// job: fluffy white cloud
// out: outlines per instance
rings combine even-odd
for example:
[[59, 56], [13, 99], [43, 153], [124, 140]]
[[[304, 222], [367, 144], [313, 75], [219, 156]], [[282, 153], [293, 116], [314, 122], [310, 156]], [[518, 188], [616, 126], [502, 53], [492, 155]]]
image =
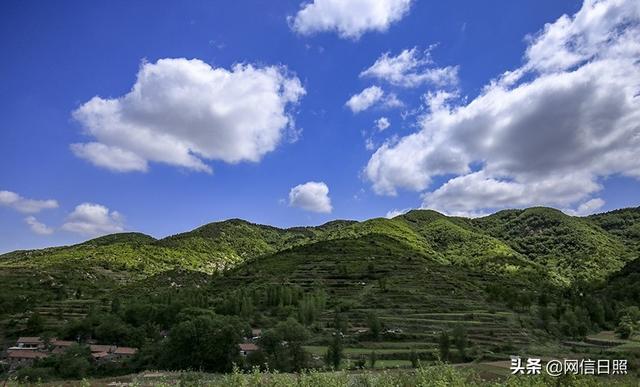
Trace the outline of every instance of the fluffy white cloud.
[[408, 13], [412, 0], [312, 0], [314, 1], [303, 4], [297, 15], [289, 20], [293, 30], [301, 34], [307, 35], [324, 31], [336, 31], [341, 38], [357, 39], [366, 32], [371, 31], [385, 32], [391, 24], [400, 20]]
[[379, 86], [372, 86], [367, 88], [366, 88], [359, 93], [352, 96], [350, 98], [345, 104], [346, 106], [350, 108], [353, 113], [358, 113], [368, 109], [375, 105], [381, 105], [390, 108], [402, 106], [402, 103], [394, 93], [386, 94]]
[[583, 203], [579, 205], [576, 210], [569, 209], [563, 210], [570, 215], [579, 216], [583, 216], [590, 215], [597, 212], [605, 203], [604, 199], [598, 198], [594, 198]]
[[46, 200], [34, 200], [25, 198], [14, 192], [4, 190], [0, 192], [0, 205], [7, 206], [23, 213], [28, 213], [30, 214], [37, 213], [45, 209], [52, 209], [58, 207], [58, 202], [52, 199]]
[[148, 162], [159, 162], [205, 172], [212, 171], [204, 160], [219, 160], [229, 163], [248, 161], [256, 162], [277, 147], [288, 129], [294, 130], [294, 122], [289, 107], [298, 102], [305, 92], [298, 78], [289, 74], [285, 68], [276, 66], [258, 67], [246, 64], [234, 65], [231, 70], [213, 67], [197, 59], [160, 59], [155, 63], [143, 63], [137, 75], [137, 79], [130, 93], [115, 99], [105, 99], [96, 96], [73, 112], [74, 118], [81, 123], [86, 133], [97, 140], [92, 142], [70, 145], [74, 153], [96, 165], [116, 171], [146, 171]]
[[372, 106], [382, 99], [384, 95], [383, 91], [380, 87], [376, 86], [372, 86], [363, 90], [359, 93], [354, 95], [346, 102], [346, 106], [347, 106], [351, 109], [353, 113], [357, 113], [365, 110]]
[[29, 216], [25, 218], [25, 223], [29, 225], [30, 229], [35, 233], [41, 235], [49, 235], [53, 233], [54, 229], [49, 227], [44, 224], [40, 222], [33, 216]]
[[111, 211], [106, 207], [102, 205], [90, 203], [84, 203], [75, 207], [74, 211], [68, 216], [65, 223], [63, 224], [62, 229], [68, 231], [89, 236], [97, 236], [124, 231], [124, 219], [122, 215], [116, 211]]
[[535, 205], [583, 206], [584, 211], [599, 203], [586, 201], [600, 189], [599, 179], [614, 174], [640, 178], [640, 158], [636, 156], [640, 145], [640, 8], [640, 2], [619, 0], [587, 1], [576, 15], [562, 17], [531, 39], [522, 67], [506, 73], [486, 86], [482, 93], [466, 105], [452, 105], [456, 95], [436, 92], [427, 96], [428, 113], [421, 118], [419, 131], [395, 141], [388, 141], [374, 153], [364, 171], [377, 193], [394, 195], [399, 188], [421, 191], [427, 189], [435, 176], [458, 175], [425, 196], [423, 205], [451, 214], [479, 214], [487, 210]]
[[289, 206], [296, 207], [309, 211], [321, 213], [330, 213], [332, 209], [331, 201], [329, 197], [329, 187], [323, 182], [315, 182], [311, 181], [294, 187], [289, 191]]
[[379, 119], [375, 120], [375, 124], [379, 131], [383, 131], [389, 127], [390, 125], [390, 123], [387, 117], [380, 117]]
[[437, 210], [452, 215], [473, 217], [485, 214], [485, 209], [515, 207], [550, 206], [563, 208], [581, 200], [585, 197], [601, 189], [600, 185], [593, 181], [589, 174], [561, 174], [547, 176], [543, 178], [523, 181], [496, 178], [484, 171], [479, 171], [451, 179], [434, 191], [424, 195], [423, 207]]
[[147, 160], [133, 152], [114, 146], [108, 146], [101, 143], [92, 142], [90, 143], [79, 143], [70, 145], [72, 152], [78, 157], [88, 160], [97, 166], [105, 167], [114, 171], [123, 172], [137, 171], [146, 172], [148, 168]]
[[421, 52], [415, 47], [411, 49], [406, 49], [396, 56], [392, 56], [389, 52], [383, 54], [372, 66], [360, 73], [360, 77], [371, 77], [384, 80], [396, 86], [409, 87], [416, 87], [428, 83], [437, 86], [443, 86], [454, 85], [458, 83], [458, 70], [457, 66], [438, 67], [428, 67], [434, 64], [430, 57], [429, 50]]

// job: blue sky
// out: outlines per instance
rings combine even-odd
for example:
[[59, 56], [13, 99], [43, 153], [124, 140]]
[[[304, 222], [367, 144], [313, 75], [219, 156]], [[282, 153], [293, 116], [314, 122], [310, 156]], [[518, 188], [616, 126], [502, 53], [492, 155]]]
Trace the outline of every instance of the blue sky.
[[[478, 216], [504, 208], [550, 205], [580, 215], [640, 204], [640, 159], [634, 152], [640, 142], [638, 94], [640, 86], [637, 43], [640, 8], [631, 1], [442, 2], [418, 0], [353, 1], [344, 7], [327, 0], [299, 1], [172, 2], [166, 1], [54, 2], [4, 1], [0, 7], [0, 192], [0, 252], [77, 242], [104, 233], [134, 229], [161, 238], [205, 223], [235, 217], [277, 226], [316, 225], [335, 218], [364, 219], [422, 206], [457, 215]], [[347, 106], [350, 98], [373, 86], [383, 94], [372, 101]], [[374, 122], [384, 116], [390, 125], [381, 131]], [[125, 97], [138, 84], [141, 95]]]

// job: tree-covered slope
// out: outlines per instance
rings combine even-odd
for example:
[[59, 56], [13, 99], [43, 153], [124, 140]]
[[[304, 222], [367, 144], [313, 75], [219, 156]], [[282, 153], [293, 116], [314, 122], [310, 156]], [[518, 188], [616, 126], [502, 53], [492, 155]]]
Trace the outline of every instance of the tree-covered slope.
[[[372, 315], [379, 319], [383, 329], [395, 332], [386, 334], [386, 340], [398, 342], [420, 342], [422, 346], [437, 345], [439, 333], [456, 325], [464, 326], [471, 342], [483, 345], [490, 343], [496, 347], [528, 343], [536, 340], [522, 324], [530, 327], [531, 323], [518, 318], [499, 300], [492, 299], [487, 289], [497, 282], [508, 288], [527, 290], [534, 299], [543, 280], [536, 277], [536, 272], [517, 273], [507, 276], [453, 265], [434, 260], [430, 252], [426, 252], [409, 241], [400, 241], [392, 236], [379, 233], [369, 233], [324, 240], [294, 247], [249, 261], [223, 274], [205, 277], [180, 271], [162, 273], [127, 289], [124, 293], [159, 297], [169, 289], [180, 289], [185, 292], [195, 288], [209, 295], [209, 303], [220, 314], [261, 315], [255, 322], [260, 326], [271, 326], [292, 313], [305, 313], [299, 310], [307, 298], [322, 294], [324, 306], [309, 316], [297, 316], [302, 320], [308, 320], [318, 344], [339, 324], [344, 324], [350, 340], [354, 342], [373, 339], [360, 333]], [[340, 323], [336, 322], [336, 310], [340, 315]], [[538, 331], [541, 339], [547, 334]]]
[[632, 208], [622, 209], [590, 216], [587, 218], [609, 233], [618, 237], [629, 247], [635, 250], [636, 256], [640, 253], [640, 207]]
[[378, 218], [361, 222], [349, 221], [335, 221], [316, 227], [298, 227], [286, 229], [254, 224], [236, 219], [208, 224], [191, 231], [158, 240], [144, 234], [128, 233], [109, 235], [71, 246], [8, 253], [0, 256], [0, 268], [52, 268], [63, 266], [91, 269], [98, 268], [123, 273], [136, 278], [178, 268], [214, 273], [226, 270], [243, 262], [299, 246], [336, 239], [355, 239], [370, 235], [385, 235], [400, 245], [439, 263], [459, 265], [492, 272], [507, 272], [526, 267], [543, 271], [560, 283], [568, 284], [576, 280], [587, 281], [603, 279], [637, 256], [640, 237], [640, 211], [636, 208], [582, 218], [568, 216], [559, 211], [547, 208], [531, 208], [524, 210], [507, 210], [479, 219], [448, 217], [431, 210], [415, 210], [392, 219]]
[[473, 267], [479, 267], [499, 269], [509, 266], [529, 266], [532, 262], [527, 262], [525, 258], [512, 249], [509, 245], [502, 241], [484, 233], [480, 230], [469, 225], [465, 219], [448, 217], [434, 211], [426, 210], [414, 210], [393, 219], [397, 221], [408, 225], [428, 243], [441, 258], [443, 262], [458, 264]]
[[617, 236], [608, 232], [588, 218], [572, 217], [554, 209], [546, 208], [531, 208], [524, 210], [507, 210], [479, 219], [475, 219], [470, 222], [490, 235], [503, 241], [528, 259], [543, 266], [560, 281], [568, 284], [574, 280], [587, 281], [602, 280], [610, 273], [617, 271], [629, 260], [633, 258], [633, 253], [627, 244]]
[[132, 233], [115, 234], [95, 239], [76, 245], [38, 250], [18, 251], [0, 256], [0, 268], [33, 267], [49, 267], [72, 264], [88, 268], [102, 267], [111, 270], [124, 271], [136, 275], [148, 275], [176, 268], [181, 268], [213, 272], [223, 270], [250, 258], [274, 252], [287, 247], [305, 242], [315, 237], [316, 232], [306, 228], [283, 230], [268, 226], [257, 225], [236, 219], [208, 224], [192, 231], [158, 240], [142, 234]]

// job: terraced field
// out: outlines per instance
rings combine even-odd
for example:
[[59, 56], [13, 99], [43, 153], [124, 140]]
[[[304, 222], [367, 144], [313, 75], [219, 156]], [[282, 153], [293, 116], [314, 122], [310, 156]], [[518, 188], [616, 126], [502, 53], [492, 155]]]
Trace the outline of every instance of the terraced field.
[[[227, 289], [245, 289], [258, 293], [270, 285], [285, 284], [309, 291], [324, 289], [329, 299], [328, 307], [318, 320], [323, 333], [317, 336], [315, 345], [308, 347], [316, 356], [326, 351], [324, 344], [332, 331], [337, 308], [348, 323], [345, 339], [346, 353], [350, 358], [355, 359], [374, 350], [382, 359], [407, 361], [412, 348], [423, 358], [434, 358], [437, 352], [439, 335], [443, 332], [449, 332], [456, 326], [463, 327], [471, 347], [477, 347], [478, 351], [505, 353], [514, 347], [525, 347], [534, 341], [528, 315], [517, 314], [500, 303], [489, 301], [485, 289], [488, 284], [495, 280], [506, 281], [502, 277], [441, 264], [418, 251], [413, 251], [392, 238], [375, 234], [355, 239], [334, 240], [330, 243], [322, 242], [285, 251], [250, 263], [212, 281], [213, 290], [224, 294]], [[367, 329], [367, 317], [374, 313], [382, 323], [383, 332], [379, 340], [372, 340]], [[544, 340], [546, 334], [537, 331], [535, 340]], [[513, 276], [508, 279], [516, 285], [522, 284]], [[359, 248], [359, 254], [350, 254], [349, 249]]]

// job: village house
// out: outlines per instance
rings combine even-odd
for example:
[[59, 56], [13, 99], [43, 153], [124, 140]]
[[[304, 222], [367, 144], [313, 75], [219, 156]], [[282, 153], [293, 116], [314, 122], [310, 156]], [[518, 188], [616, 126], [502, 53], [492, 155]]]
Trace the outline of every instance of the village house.
[[115, 359], [119, 360], [129, 358], [133, 356], [137, 353], [138, 349], [137, 348], [127, 347], [117, 347], [113, 353]]
[[91, 353], [97, 353], [102, 352], [111, 353], [116, 350], [115, 349], [116, 347], [111, 345], [107, 345], [91, 344], [89, 346]]
[[7, 362], [12, 370], [13, 369], [25, 366], [31, 366], [35, 360], [45, 358], [49, 356], [47, 354], [33, 349], [16, 349], [12, 350], [10, 349], [7, 353]]
[[247, 356], [251, 353], [256, 351], [259, 349], [257, 345], [253, 343], [243, 343], [239, 344], [240, 354], [243, 356]]
[[39, 337], [19, 337], [14, 347], [9, 348], [9, 350], [16, 350], [20, 349], [27, 350], [41, 350], [45, 349], [44, 341]]
[[52, 353], [57, 354], [61, 354], [74, 344], [77, 343], [73, 341], [69, 341], [53, 339], [49, 342], [52, 348]]
[[92, 354], [93, 358], [98, 361], [113, 360], [120, 360], [132, 357], [137, 353], [138, 349], [130, 347], [121, 347], [106, 345], [99, 345], [95, 344], [89, 346]]
[[[15, 346], [9, 348], [6, 357], [6, 363], [13, 369], [20, 367], [32, 365], [35, 360], [48, 357], [50, 354], [57, 355], [64, 353], [70, 347], [77, 343], [73, 341], [60, 340], [53, 338], [47, 341], [39, 337], [20, 337], [17, 341]], [[138, 349], [130, 347], [118, 347], [114, 345], [89, 344], [92, 358], [97, 362], [116, 361], [132, 357], [137, 353]]]

